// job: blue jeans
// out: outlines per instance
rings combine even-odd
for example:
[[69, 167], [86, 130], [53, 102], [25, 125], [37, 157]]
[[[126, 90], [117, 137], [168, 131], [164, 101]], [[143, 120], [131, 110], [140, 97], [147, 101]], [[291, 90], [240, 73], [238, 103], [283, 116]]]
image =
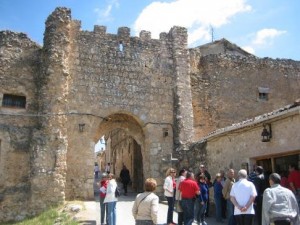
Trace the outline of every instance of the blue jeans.
[[108, 204], [104, 203], [104, 198], [100, 197], [100, 208], [101, 212], [100, 216], [102, 225], [104, 222], [105, 214], [106, 212], [106, 223], [108, 223], [108, 219], [107, 214], [108, 216], [108, 210], [107, 205]]
[[222, 205], [221, 200], [222, 202], [221, 196], [215, 196], [214, 198], [215, 202], [216, 214], [216, 219], [218, 222], [222, 221], [222, 207], [221, 203]]
[[194, 200], [192, 199], [183, 199], [179, 202], [181, 203], [182, 210], [183, 208], [184, 221], [184, 225], [192, 225], [194, 218]]
[[205, 201], [203, 205], [202, 205], [200, 200], [197, 198], [195, 202], [195, 218], [198, 223], [203, 222], [204, 222], [205, 218], [205, 215], [207, 204]]
[[175, 198], [173, 197], [165, 197], [167, 198], [168, 206], [167, 220], [167, 224], [172, 223], [173, 221], [173, 216], [174, 208]]
[[116, 201], [114, 202], [110, 202], [106, 203], [108, 208], [108, 216], [107, 214], [108, 220], [108, 224], [110, 225], [114, 225], [118, 224], [116, 222]]
[[236, 225], [234, 214], [234, 206], [230, 199], [225, 200], [227, 201], [227, 211], [228, 225]]

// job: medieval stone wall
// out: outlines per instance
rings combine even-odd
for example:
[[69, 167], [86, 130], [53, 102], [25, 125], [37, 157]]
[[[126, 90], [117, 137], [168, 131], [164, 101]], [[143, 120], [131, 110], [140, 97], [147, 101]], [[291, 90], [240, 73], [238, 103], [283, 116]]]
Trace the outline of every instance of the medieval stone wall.
[[[200, 163], [208, 164], [215, 173], [224, 153], [229, 156], [230, 143], [224, 143], [229, 146], [227, 151], [220, 149], [222, 142], [204, 143], [191, 143], [214, 130], [285, 105], [299, 98], [299, 62], [288, 60], [259, 59], [251, 56], [247, 57], [240, 50], [238, 54], [211, 54], [201, 57], [201, 49], [197, 48], [188, 50], [187, 45], [187, 29], [180, 27], [174, 27], [167, 33], [162, 33], [157, 40], [151, 39], [151, 33], [142, 30], [139, 37], [130, 37], [130, 28], [120, 27], [117, 34], [108, 34], [105, 27], [95, 26], [93, 31], [81, 31], [80, 21], [72, 20], [70, 10], [66, 8], [58, 8], [47, 18], [43, 48], [39, 47], [24, 35], [6, 31], [0, 33], [0, 101], [5, 94], [26, 96], [26, 108], [18, 109], [0, 106], [0, 207], [0, 220], [21, 219], [27, 215], [34, 215], [51, 205], [63, 202], [67, 199], [88, 199], [93, 197], [93, 189], [94, 147], [99, 138], [117, 129], [122, 129], [127, 134], [124, 149], [130, 143], [134, 143], [134, 154], [140, 154], [142, 171], [145, 177], [155, 177], [158, 182], [157, 192], [161, 193], [166, 170], [170, 167], [188, 167], [195, 171]], [[269, 100], [264, 102], [258, 98], [259, 87], [268, 90]], [[234, 141], [243, 143], [245, 137], [241, 135]], [[241, 154], [236, 157], [250, 157], [254, 155]], [[226, 158], [225, 166], [232, 165]], [[112, 144], [121, 139], [118, 137]], [[123, 160], [129, 160], [126, 155]]]
[[[74, 116], [69, 122], [68, 129], [70, 133], [69, 148], [67, 155], [68, 165], [74, 164], [81, 165], [86, 162], [89, 154], [87, 149], [81, 146], [90, 146], [92, 137], [94, 142], [107, 132], [115, 128], [116, 123], [109, 125], [109, 120], [115, 115], [123, 114], [133, 118], [133, 123], [140, 127], [143, 140], [135, 140], [141, 145], [143, 158], [143, 170], [146, 175], [160, 178], [161, 168], [158, 159], [161, 155], [169, 155], [173, 148], [173, 128], [175, 132], [175, 138], [179, 144], [190, 142], [192, 137], [192, 110], [185, 110], [191, 107], [191, 95], [189, 85], [188, 66], [186, 62], [188, 54], [187, 47], [187, 33], [185, 28], [174, 27], [169, 33], [162, 33], [159, 40], [151, 39], [150, 32], [142, 31], [139, 37], [130, 37], [130, 28], [120, 27], [116, 35], [106, 33], [106, 27], [96, 26], [93, 32], [81, 31], [79, 21], [72, 21], [70, 28], [70, 35], [69, 42], [70, 46], [69, 69], [71, 75], [69, 84], [68, 109]], [[69, 166], [67, 177], [67, 188], [72, 191], [77, 180], [76, 188], [79, 193], [81, 181], [91, 177], [91, 173]], [[86, 133], [80, 134], [74, 130], [74, 124], [84, 121]], [[178, 128], [174, 128], [174, 116], [181, 124]], [[163, 136], [164, 130], [168, 130], [168, 137]], [[177, 108], [174, 115], [174, 106]], [[89, 160], [88, 165], [93, 165]], [[158, 180], [160, 187], [162, 182]], [[69, 180], [73, 182], [71, 186]]]
[[[21, 219], [25, 217], [27, 211], [24, 207], [29, 201], [31, 171], [31, 159], [30, 148], [33, 130], [37, 127], [37, 120], [34, 116], [38, 109], [37, 94], [38, 81], [40, 46], [33, 42], [23, 33], [15, 33], [8, 31], [0, 31], [0, 104], [0, 199], [0, 218], [5, 219], [14, 218]], [[22, 96], [26, 98], [26, 107], [11, 107], [2, 105], [4, 94], [18, 96]]]
[[[191, 82], [193, 98], [194, 123], [195, 133], [195, 140], [200, 138], [215, 130], [232, 124], [276, 109], [291, 103], [300, 96], [300, 62], [289, 60], [277, 60], [266, 58], [262, 59], [254, 57], [246, 57], [231, 55], [220, 54], [216, 55], [208, 55], [204, 57], [198, 57], [201, 55], [195, 50], [191, 50]], [[265, 88], [269, 89], [267, 102], [259, 99], [259, 88]]]

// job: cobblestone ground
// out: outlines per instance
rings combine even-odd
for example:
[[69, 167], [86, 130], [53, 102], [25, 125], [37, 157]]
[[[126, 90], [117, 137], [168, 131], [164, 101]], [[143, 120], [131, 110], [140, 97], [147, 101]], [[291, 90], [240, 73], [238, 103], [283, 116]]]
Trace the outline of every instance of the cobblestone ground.
[[[76, 217], [84, 225], [100, 225], [100, 213], [99, 194], [98, 189], [96, 183], [98, 181], [96, 178], [94, 187], [95, 193], [95, 201], [88, 201], [84, 202], [85, 206], [85, 210], [81, 211]], [[135, 223], [134, 219], [132, 216], [131, 211], [135, 197], [136, 197], [136, 193], [129, 190], [127, 196], [122, 195], [118, 198], [117, 207], [117, 225], [134, 225]], [[167, 210], [168, 208], [166, 202], [161, 202], [159, 206], [158, 221], [160, 225], [166, 225]], [[227, 223], [217, 223], [213, 217], [209, 217], [206, 221], [208, 225], [222, 225]], [[174, 212], [174, 222], [177, 222], [177, 214], [178, 213]], [[118, 187], [123, 187], [120, 183]], [[197, 225], [194, 222], [193, 225]]]

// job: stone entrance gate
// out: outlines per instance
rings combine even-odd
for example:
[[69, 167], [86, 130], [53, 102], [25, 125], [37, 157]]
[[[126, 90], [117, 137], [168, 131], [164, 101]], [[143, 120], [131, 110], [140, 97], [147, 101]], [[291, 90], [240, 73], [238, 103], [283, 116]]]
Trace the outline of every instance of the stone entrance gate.
[[[25, 190], [17, 191], [18, 195], [7, 195], [1, 204], [5, 206], [1, 216], [4, 220], [21, 215], [35, 214], [49, 206], [73, 199], [87, 199], [93, 197], [93, 181], [94, 147], [99, 138], [116, 129], [122, 129], [133, 138], [139, 147], [142, 160], [141, 170], [145, 178], [155, 177], [159, 183], [158, 192], [162, 192], [162, 183], [165, 171], [170, 164], [162, 162], [162, 158], [168, 157], [175, 148], [183, 148], [190, 142], [193, 135], [193, 116], [189, 71], [187, 41], [187, 32], [185, 28], [177, 27], [172, 28], [169, 33], [161, 33], [160, 39], [151, 39], [150, 32], [142, 31], [139, 37], [131, 37], [129, 28], [125, 27], [119, 28], [117, 35], [106, 33], [106, 28], [102, 26], [95, 26], [92, 32], [80, 30], [80, 21], [72, 20], [70, 10], [66, 8], [58, 8], [47, 18], [43, 47], [38, 46], [22, 34], [4, 33], [2, 39], [2, 47], [12, 66], [3, 66], [6, 74], [16, 75], [25, 74], [26, 80], [22, 96], [25, 95], [26, 107], [16, 111], [6, 108], [1, 109], [10, 119], [2, 122], [8, 129], [1, 129], [1, 146], [6, 146], [2, 152], [1, 166], [6, 168], [6, 163], [3, 159], [8, 158], [10, 149], [16, 150], [7, 136], [11, 136], [15, 131], [22, 133], [15, 142], [20, 143], [26, 139], [24, 157], [20, 164], [25, 168], [21, 175], [24, 179]], [[13, 83], [4, 87], [4, 93], [9, 93], [16, 88]], [[1, 179], [3, 183], [9, 176], [1, 170]], [[24, 124], [24, 128], [9, 129], [17, 124]], [[11, 202], [18, 200], [21, 204], [12, 208]], [[14, 51], [10, 46], [17, 46], [18, 51]], [[23, 65], [18, 71], [17, 65]], [[23, 204], [29, 205], [25, 210]]]

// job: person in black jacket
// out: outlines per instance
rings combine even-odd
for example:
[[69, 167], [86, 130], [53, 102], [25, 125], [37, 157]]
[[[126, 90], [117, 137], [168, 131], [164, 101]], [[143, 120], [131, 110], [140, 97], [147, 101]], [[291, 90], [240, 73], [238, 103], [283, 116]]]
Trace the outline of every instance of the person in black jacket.
[[262, 223], [262, 209], [263, 195], [264, 191], [267, 187], [267, 184], [264, 175], [264, 171], [263, 167], [259, 166], [257, 166], [255, 171], [256, 171], [257, 176], [255, 177], [253, 182], [255, 186], [257, 192], [257, 196], [254, 203], [255, 213], [256, 220], [258, 225], [261, 225]]
[[123, 168], [120, 173], [121, 182], [122, 182], [124, 190], [124, 195], [127, 195], [127, 189], [128, 183], [129, 183], [131, 179], [130, 180], [130, 175], [129, 171], [125, 165], [123, 165]]

